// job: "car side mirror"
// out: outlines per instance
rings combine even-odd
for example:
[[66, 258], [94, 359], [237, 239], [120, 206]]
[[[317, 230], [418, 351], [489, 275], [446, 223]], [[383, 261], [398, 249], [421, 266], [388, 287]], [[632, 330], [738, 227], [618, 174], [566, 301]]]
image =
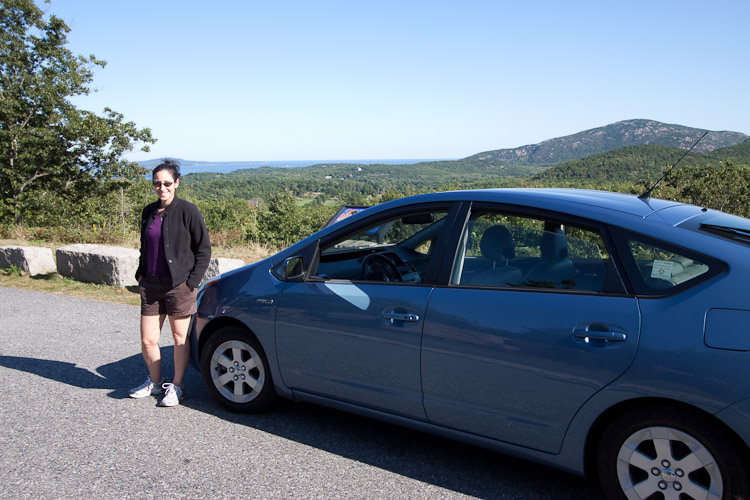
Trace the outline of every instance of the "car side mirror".
[[282, 279], [285, 281], [304, 281], [305, 273], [304, 260], [302, 256], [294, 256], [288, 258], [282, 263], [281, 270]]

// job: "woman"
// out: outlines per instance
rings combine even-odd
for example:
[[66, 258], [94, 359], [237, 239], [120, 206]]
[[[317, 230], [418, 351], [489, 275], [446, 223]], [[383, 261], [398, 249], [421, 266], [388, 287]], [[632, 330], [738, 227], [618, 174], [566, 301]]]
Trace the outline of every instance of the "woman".
[[[159, 406], [176, 406], [184, 396], [183, 381], [189, 358], [188, 330], [191, 316], [196, 312], [197, 288], [209, 264], [211, 252], [209, 237], [202, 215], [194, 205], [174, 196], [180, 181], [179, 165], [176, 161], [167, 159], [153, 170], [153, 184], [159, 200], [144, 207], [141, 222], [141, 245], [139, 265], [136, 275], [139, 285], [141, 297], [141, 319], [140, 324], [142, 352], [149, 374], [145, 382], [131, 390], [130, 398], [143, 398], [165, 392]], [[174, 342], [174, 377], [171, 383], [165, 383], [162, 377], [159, 341], [162, 325], [168, 315]]]

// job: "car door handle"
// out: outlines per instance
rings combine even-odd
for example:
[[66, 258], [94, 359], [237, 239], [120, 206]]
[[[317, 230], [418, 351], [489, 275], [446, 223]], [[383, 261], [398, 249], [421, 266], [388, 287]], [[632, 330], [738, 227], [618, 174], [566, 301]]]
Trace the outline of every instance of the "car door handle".
[[598, 324], [589, 324], [574, 328], [573, 333], [576, 338], [581, 339], [587, 342], [591, 340], [596, 340], [612, 342], [624, 342], [627, 338], [627, 334], [624, 332], [614, 327]]
[[411, 313], [393, 312], [385, 312], [384, 317], [392, 321], [411, 322], [418, 322], [420, 318], [419, 315]]

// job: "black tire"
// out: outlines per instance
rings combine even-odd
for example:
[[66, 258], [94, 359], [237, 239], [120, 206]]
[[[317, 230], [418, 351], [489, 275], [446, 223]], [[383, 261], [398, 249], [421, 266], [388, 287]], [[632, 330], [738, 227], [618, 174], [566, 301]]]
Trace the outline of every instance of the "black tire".
[[679, 499], [706, 498], [720, 500], [750, 499], [750, 486], [748, 478], [748, 463], [727, 436], [707, 418], [691, 413], [668, 409], [637, 409], [624, 413], [612, 422], [603, 434], [598, 453], [597, 462], [599, 477], [603, 488], [609, 500], [656, 499]]
[[267, 358], [260, 344], [254, 336], [243, 327], [229, 326], [220, 329], [211, 336], [203, 349], [200, 366], [204, 382], [211, 396], [224, 407], [232, 411], [246, 413], [256, 413], [267, 409], [275, 397], [275, 391]]

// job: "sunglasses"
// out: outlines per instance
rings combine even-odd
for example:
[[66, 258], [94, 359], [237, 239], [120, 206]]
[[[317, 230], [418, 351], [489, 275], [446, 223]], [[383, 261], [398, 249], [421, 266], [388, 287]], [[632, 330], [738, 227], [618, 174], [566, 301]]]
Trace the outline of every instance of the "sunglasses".
[[163, 182], [157, 181], [153, 181], [153, 185], [155, 188], [159, 188], [161, 186], [168, 188], [173, 185], [173, 182], [167, 181]]

